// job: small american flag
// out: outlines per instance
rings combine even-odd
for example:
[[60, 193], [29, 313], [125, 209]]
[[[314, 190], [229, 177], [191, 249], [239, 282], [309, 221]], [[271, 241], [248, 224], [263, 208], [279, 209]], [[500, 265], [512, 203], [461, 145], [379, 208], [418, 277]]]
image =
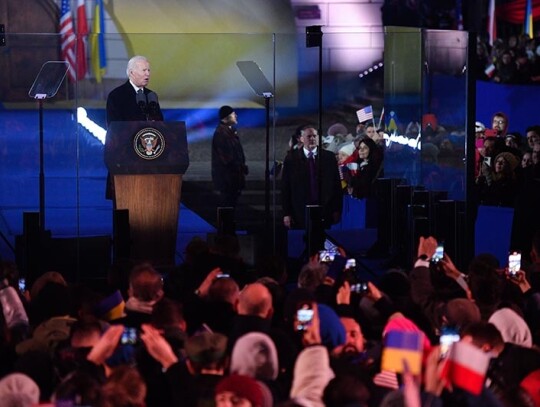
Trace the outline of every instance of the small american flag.
[[372, 106], [366, 106], [356, 112], [358, 120], [361, 123], [371, 120], [373, 120], [373, 113]]
[[75, 48], [76, 44], [76, 36], [74, 32], [72, 15], [70, 5], [70, 0], [62, 0], [61, 7], [60, 27], [61, 41], [61, 53], [62, 57], [69, 65], [68, 75], [71, 80], [76, 81], [76, 52]]

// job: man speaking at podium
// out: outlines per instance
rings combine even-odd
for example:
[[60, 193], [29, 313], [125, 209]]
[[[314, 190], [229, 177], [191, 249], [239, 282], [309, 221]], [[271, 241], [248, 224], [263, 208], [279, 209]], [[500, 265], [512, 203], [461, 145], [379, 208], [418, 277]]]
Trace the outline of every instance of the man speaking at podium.
[[[111, 122], [118, 121], [163, 121], [163, 115], [161, 111], [158, 99], [157, 94], [146, 87], [150, 78], [150, 64], [146, 57], [142, 56], [134, 56], [128, 62], [126, 71], [128, 79], [125, 83], [117, 87], [110, 92], [107, 99], [107, 126], [110, 126]], [[107, 176], [106, 199], [113, 199], [114, 195], [114, 187], [110, 175]]]
[[156, 93], [147, 88], [150, 77], [150, 64], [146, 57], [142, 56], [134, 56], [128, 62], [126, 71], [128, 76], [128, 81], [114, 89], [109, 94], [107, 100], [107, 125], [114, 121], [163, 121], [163, 116], [161, 111]]

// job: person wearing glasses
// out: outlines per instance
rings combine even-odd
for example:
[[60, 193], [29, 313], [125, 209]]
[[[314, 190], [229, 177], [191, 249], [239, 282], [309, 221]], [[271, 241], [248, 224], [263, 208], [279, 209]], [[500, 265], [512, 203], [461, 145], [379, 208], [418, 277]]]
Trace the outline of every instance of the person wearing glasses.
[[498, 137], [505, 137], [508, 129], [508, 118], [506, 114], [502, 112], [497, 112], [493, 115], [492, 122], [492, 129], [496, 131]]

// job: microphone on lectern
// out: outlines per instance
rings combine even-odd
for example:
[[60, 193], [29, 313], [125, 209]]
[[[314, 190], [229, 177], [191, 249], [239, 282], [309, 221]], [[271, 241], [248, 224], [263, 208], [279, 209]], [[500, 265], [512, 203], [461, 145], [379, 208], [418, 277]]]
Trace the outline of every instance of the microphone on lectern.
[[157, 115], [158, 109], [158, 97], [156, 93], [152, 91], [148, 93], [147, 97], [148, 101], [148, 115], [150, 119], [154, 120], [156, 115]]
[[147, 97], [146, 96], [143, 89], [139, 89], [136, 93], [136, 100], [137, 104], [141, 110], [142, 112], [146, 114]]

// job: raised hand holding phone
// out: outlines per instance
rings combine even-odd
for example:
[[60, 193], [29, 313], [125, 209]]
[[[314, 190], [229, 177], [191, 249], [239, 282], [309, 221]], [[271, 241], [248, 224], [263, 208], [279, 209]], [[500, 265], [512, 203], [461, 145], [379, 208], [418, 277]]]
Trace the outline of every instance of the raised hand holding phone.
[[444, 243], [442, 242], [438, 242], [434, 252], [431, 258], [431, 262], [433, 263], [437, 263], [443, 259], [444, 257]]
[[518, 272], [521, 268], [521, 253], [516, 251], [509, 253], [508, 260], [508, 273], [511, 278], [516, 278]]
[[419, 258], [425, 256], [426, 256], [427, 259], [431, 259], [436, 250], [437, 246], [437, 241], [434, 237], [430, 236], [426, 238], [425, 239], [422, 235], [419, 240], [418, 251], [417, 249], [417, 254]]
[[[320, 330], [320, 326], [317, 303], [315, 302], [302, 302], [298, 307], [294, 322], [295, 328], [298, 332], [302, 332], [302, 342], [304, 346], [319, 344], [321, 343]], [[299, 321], [299, 314], [301, 319], [307, 319], [310, 315], [310, 321]], [[299, 329], [300, 325], [302, 329]]]
[[336, 297], [336, 302], [338, 305], [341, 304], [346, 304], [346, 305], [350, 304], [351, 288], [349, 282], [345, 280], [338, 290]]

